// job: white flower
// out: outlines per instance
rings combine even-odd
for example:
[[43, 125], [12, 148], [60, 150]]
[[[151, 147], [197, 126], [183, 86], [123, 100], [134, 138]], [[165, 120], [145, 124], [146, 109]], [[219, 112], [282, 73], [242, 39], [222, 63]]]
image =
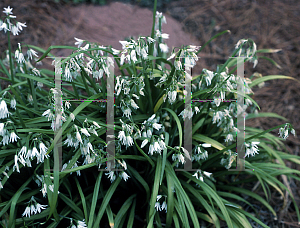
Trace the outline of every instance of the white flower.
[[135, 64], [136, 60], [137, 61], [136, 55], [136, 51], [134, 50], [132, 50], [131, 53], [131, 58]]
[[12, 133], [11, 131], [10, 138], [9, 142], [13, 142], [17, 141], [17, 138], [20, 139], [15, 133], [14, 130]]
[[9, 137], [10, 138], [8, 134], [9, 134], [7, 130], [5, 130], [2, 141], [3, 145], [8, 145], [9, 141]]
[[72, 112], [70, 115], [71, 120], [74, 121], [75, 120], [75, 116]]
[[120, 131], [118, 135], [118, 137], [122, 144], [125, 145], [126, 143], [126, 139], [125, 132], [124, 131]]
[[90, 136], [89, 132], [85, 129], [87, 128], [81, 128], [80, 131], [88, 137]]
[[2, 135], [3, 137], [4, 131], [4, 123], [0, 123], [0, 135]]
[[40, 160], [39, 158], [40, 162], [43, 162], [44, 161], [44, 157], [49, 158], [47, 157], [51, 157], [50, 156], [46, 154], [46, 153], [48, 149], [44, 144], [43, 142], [40, 142], [39, 146], [40, 150]]
[[24, 216], [28, 217], [26, 216], [30, 217], [30, 208], [31, 207], [27, 206], [23, 214], [22, 213], [23, 218]]
[[130, 179], [130, 176], [126, 173], [123, 171], [121, 174], [121, 178], [123, 178], [126, 182], [129, 177]]
[[133, 48], [133, 44], [127, 41], [119, 41], [122, 45], [122, 49], [124, 49]]
[[167, 213], [167, 204], [165, 200], [162, 204], [161, 209], [162, 210], [164, 210], [165, 209]]
[[156, 41], [156, 40], [150, 37], [147, 37], [147, 41], [150, 43], [152, 43]]
[[3, 13], [5, 13], [7, 15], [12, 14], [12, 12], [13, 8], [9, 8], [11, 7], [9, 5], [6, 9], [5, 7]]
[[11, 28], [11, 32], [12, 32], [14, 36], [18, 35], [18, 31], [19, 32], [16, 26], [13, 25]]
[[169, 61], [169, 60], [174, 58], [176, 54], [177, 53], [173, 53], [167, 60]]
[[151, 138], [152, 134], [152, 131], [149, 129], [147, 129], [147, 137], [150, 138]]
[[133, 141], [132, 137], [128, 135], [127, 137], [126, 135], [126, 148], [128, 146], [132, 146], [133, 145]]
[[161, 148], [158, 142], [156, 140], [154, 143], [154, 151], [159, 152], [157, 153], [161, 153]]
[[8, 28], [6, 23], [3, 23], [0, 28], [0, 32], [2, 30], [4, 30], [5, 34], [7, 32], [5, 31], [10, 31]]
[[145, 48], [142, 48], [141, 53], [143, 59], [147, 59], [148, 57], [148, 56], [147, 52]]
[[75, 45], [78, 45], [78, 48], [83, 44], [84, 40], [76, 38], [75, 36], [74, 39], [78, 42], [75, 42]]
[[79, 132], [77, 130], [76, 133], [76, 137], [78, 141], [82, 144], [83, 143]]
[[0, 106], [0, 119], [3, 119], [8, 117], [9, 115], [9, 114], [6, 103], [4, 100], [2, 100]]
[[45, 197], [47, 193], [47, 186], [44, 182], [43, 188], [39, 191], [42, 191], [43, 197]]
[[17, 172], [19, 172], [20, 174], [18, 162], [18, 157], [16, 154], [14, 160], [15, 163], [13, 167], [13, 172], [16, 168]]
[[291, 135], [292, 133], [295, 137], [295, 130], [293, 128], [291, 131]]
[[161, 211], [160, 203], [158, 202], [156, 202], [155, 205], [155, 207], [157, 211]]
[[84, 218], [83, 221], [78, 221], [77, 228], [87, 228]]
[[165, 39], [169, 39], [169, 34], [163, 33], [161, 34], [161, 38]]
[[[18, 22], [17, 21], [16, 26], [18, 30], [18, 31], [22, 31], [24, 29], [21, 27], [28, 27], [24, 24], [26, 24], [26, 22], [24, 23]], [[37, 58], [38, 56], [33, 53], [31, 54], [34, 54]], [[32, 51], [36, 53], [36, 52], [32, 50]]]
[[257, 145], [261, 142], [251, 142], [251, 145], [246, 143], [245, 142], [246, 148], [246, 150], [245, 157], [252, 155], [250, 156], [255, 156], [255, 154], [258, 154], [258, 149]]
[[180, 116], [181, 115], [184, 120], [187, 116], [190, 120], [192, 118], [193, 114], [193, 113], [192, 109], [187, 110], [185, 109], [178, 115]]
[[203, 170], [203, 174], [207, 176], [207, 177], [211, 177], [212, 173], [211, 173], [204, 171]]
[[113, 55], [117, 55], [122, 51], [112, 48], [111, 48], [113, 52]]
[[27, 52], [27, 54], [30, 60], [31, 58], [32, 60], [32, 56], [35, 55], [33, 56], [38, 57], [37, 52], [32, 49], [29, 49]]
[[121, 65], [125, 64], [124, 63], [125, 58], [125, 54], [124, 53], [121, 55], [120, 64]]
[[23, 146], [19, 152], [18, 155], [22, 157], [25, 157], [26, 159], [27, 155], [28, 154], [24, 154], [27, 152], [27, 147], [25, 146]]
[[179, 163], [180, 161], [183, 165], [185, 162], [185, 160], [183, 155], [181, 154], [179, 154], [178, 157]]
[[[40, 157], [40, 155], [36, 147], [33, 147], [31, 157], [31, 159], [35, 156], [38, 158], [39, 155]], [[40, 159], [38, 159], [38, 160], [39, 160]]]
[[128, 119], [131, 115], [131, 110], [132, 109], [128, 108], [127, 109], [126, 108], [123, 114], [123, 117], [125, 115]]
[[16, 100], [13, 98], [11, 101], [11, 108], [16, 110]]
[[166, 44], [161, 43], [159, 44], [160, 50], [164, 53], [168, 53], [169, 48], [168, 47]]
[[148, 154], [153, 155], [154, 147], [153, 143], [151, 143], [149, 147], [149, 151]]
[[200, 112], [199, 108], [196, 106], [195, 105], [195, 109], [196, 115], [199, 111]]
[[131, 106], [136, 109], [140, 108], [138, 106], [132, 98], [130, 101], [131, 102]]
[[[49, 109], [45, 111], [42, 115], [43, 116], [49, 117], [51, 112], [51, 110]], [[49, 122], [49, 119], [48, 120]]]
[[214, 102], [218, 108], [219, 104], [220, 106], [221, 100], [220, 98], [216, 98], [215, 96], [214, 101]]
[[148, 139], [144, 139], [146, 140], [143, 140], [141, 147], [142, 148], [150, 141]]
[[47, 205], [42, 205], [38, 203], [37, 202], [35, 210], [35, 214], [38, 213], [42, 212], [41, 211], [41, 209], [47, 209], [44, 207], [47, 207]]
[[113, 182], [115, 180], [116, 176], [114, 175], [114, 171], [110, 171], [107, 173], [104, 174], [108, 176], [109, 179], [110, 177], [110, 181]]
[[153, 123], [152, 127], [153, 125], [153, 129], [154, 127], [156, 130], [160, 130], [162, 126], [162, 124]]
[[232, 141], [233, 141], [233, 135], [232, 134], [228, 134], [226, 137], [225, 142]]

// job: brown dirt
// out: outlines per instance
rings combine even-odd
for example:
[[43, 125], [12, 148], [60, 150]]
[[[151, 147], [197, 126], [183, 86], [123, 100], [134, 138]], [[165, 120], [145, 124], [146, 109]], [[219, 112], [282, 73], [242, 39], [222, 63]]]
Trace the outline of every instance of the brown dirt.
[[[232, 52], [235, 44], [240, 38], [252, 38], [256, 43], [259, 49], [267, 48], [282, 49], [279, 53], [263, 55], [272, 58], [280, 65], [281, 69], [275, 67], [264, 59], [260, 59], [256, 69], [252, 69], [252, 65], [246, 65], [246, 77], [257, 71], [263, 75], [285, 75], [292, 76], [300, 80], [300, 60], [299, 56], [300, 42], [300, 5], [297, 0], [271, 0], [267, 1], [243, 0], [214, 0], [210, 1], [200, 0], [182, 0], [168, 4], [164, 10], [167, 18], [167, 24], [163, 26], [163, 31], [171, 35], [167, 43], [171, 47], [186, 44], [202, 45], [218, 32], [230, 29], [231, 33], [219, 37], [206, 47], [200, 55], [202, 57], [197, 64], [194, 73], [200, 72], [203, 67], [214, 70], [217, 64], [222, 64]], [[74, 45], [74, 36], [80, 38], [98, 42], [102, 45], [111, 45], [117, 49], [122, 47], [118, 42], [129, 36], [150, 35], [152, 20], [152, 10], [110, 1], [108, 6], [99, 6], [85, 5], [75, 6], [55, 3], [51, 0], [40, 1], [36, 0], [2, 0], [0, 4], [0, 8], [11, 6], [19, 22], [26, 22], [27, 26], [19, 36], [13, 38], [12, 44], [15, 49], [18, 42], [36, 45], [45, 49], [52, 45]], [[290, 80], [275, 80], [267, 82], [265, 87], [261, 89], [254, 89], [254, 97], [263, 112], [275, 112], [289, 119], [295, 128], [298, 135], [300, 135], [300, 84]], [[247, 125], [264, 129], [268, 129], [286, 122], [273, 118], [261, 118], [254, 121], [247, 121]], [[296, 220], [295, 212], [291, 206], [282, 216], [281, 224], [286, 226], [273, 225], [270, 227], [296, 227]], [[299, 155], [300, 139], [290, 136], [285, 142], [288, 152]], [[299, 182], [289, 182], [296, 198], [300, 206], [299, 191], [300, 186]], [[6, 37], [0, 32], [0, 55], [4, 58], [4, 51], [7, 46]], [[66, 56], [67, 52], [52, 51], [51, 53], [61, 56]], [[272, 224], [271, 216], [264, 215], [267, 223]], [[289, 167], [300, 169], [297, 166], [287, 163]], [[1, 82], [2, 90], [8, 84]], [[272, 199], [277, 199], [275, 195]]]

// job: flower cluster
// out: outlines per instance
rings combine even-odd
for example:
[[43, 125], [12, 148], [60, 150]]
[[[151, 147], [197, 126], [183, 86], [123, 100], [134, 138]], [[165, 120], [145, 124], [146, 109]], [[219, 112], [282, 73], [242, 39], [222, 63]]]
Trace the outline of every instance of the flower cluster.
[[[71, 218], [70, 220], [70, 224], [69, 228], [87, 228], [87, 226], [85, 222], [85, 219], [81, 220], [83, 221], [76, 220]], [[75, 221], [75, 225], [74, 223]]]
[[[157, 211], [161, 211], [165, 210], [165, 213], [167, 213], [167, 205], [166, 201], [167, 197], [166, 195], [162, 196], [163, 195], [157, 195], [156, 204], [155, 202], [155, 207]], [[162, 204], [161, 205], [160, 201], [162, 198], [163, 196], [164, 198], [164, 200]]]
[[30, 215], [41, 213], [41, 209], [47, 209], [45, 208], [49, 205], [42, 205], [36, 202], [35, 198], [32, 195], [30, 202], [29, 200], [28, 205], [25, 210], [23, 214], [22, 213], [23, 218], [24, 216], [26, 217], [30, 217]]
[[288, 124], [285, 124], [285, 126], [280, 128], [279, 130], [279, 134], [278, 132], [280, 138], [286, 139], [289, 135], [289, 133], [293, 134], [295, 137], [295, 133], [296, 134], [294, 129], [292, 128], [290, 124], [286, 123]]
[[165, 144], [163, 140], [164, 138], [163, 134], [159, 134], [155, 135], [153, 131], [154, 129], [159, 132], [160, 132], [163, 131], [164, 127], [160, 124], [158, 123], [160, 119], [160, 117], [155, 118], [156, 114], [153, 114], [149, 119], [144, 121], [142, 125], [143, 125], [141, 130], [142, 132], [142, 137], [144, 137], [145, 138], [142, 143], [141, 148], [145, 147], [148, 143], [149, 142], [150, 142], [148, 154], [153, 155], [153, 151], [154, 152], [161, 154], [161, 151], [165, 149], [166, 148]]
[[[126, 182], [130, 176], [124, 171], [107, 171], [109, 172], [104, 174], [111, 180], [109, 181], [113, 182], [119, 174], [120, 179], [122, 179]], [[119, 168], [122, 169], [127, 170], [127, 165], [125, 161], [123, 159], [122, 163], [120, 160], [117, 160], [118, 164], [117, 162], [116, 167], [118, 170]]]
[[220, 164], [225, 166], [226, 169], [230, 169], [230, 166], [231, 168], [233, 162], [236, 160], [237, 154], [236, 152], [232, 152], [231, 150], [227, 150], [229, 151], [225, 151], [224, 154], [223, 152], [224, 158], [222, 158]]
[[252, 142], [249, 144], [250, 143], [245, 143], [246, 149], [245, 157], [249, 157], [251, 154], [251, 156], [255, 156], [255, 154], [258, 154], [258, 149], [257, 145], [261, 142]]
[[[210, 178], [210, 179], [215, 181], [216, 180], [212, 177], [212, 173], [206, 172], [207, 171], [198, 170], [191, 176], [193, 176], [197, 179], [203, 182], [204, 182], [204, 177], [209, 178]], [[200, 185], [198, 184], [195, 185], [198, 187], [200, 187]]]
[[[6, 33], [7, 31], [11, 31], [14, 36], [18, 35], [21, 30], [22, 32], [23, 28], [23, 27], [27, 27], [26, 24], [27, 23], [22, 23], [15, 20], [16, 16], [14, 16], [12, 12], [13, 8], [9, 8], [11, 7], [9, 5], [6, 9], [5, 7], [3, 13], [7, 14], [6, 15], [6, 17], [4, 21], [0, 20], [0, 31], [2, 31], [2, 30]], [[13, 25], [12, 20], [16, 21], [15, 25], [14, 23]]]
[[208, 154], [207, 150], [204, 149], [207, 148], [211, 147], [211, 144], [198, 144], [195, 148], [194, 146], [193, 153], [191, 159], [192, 163], [195, 159], [195, 161], [206, 160], [208, 158]]
[[[16, 168], [17, 172], [19, 172], [19, 161], [23, 166], [27, 165], [27, 167], [32, 167], [31, 164], [31, 160], [33, 160], [36, 156], [37, 160], [37, 164], [42, 163], [43, 163], [45, 158], [49, 158], [50, 157], [47, 153], [48, 148], [45, 145], [40, 139], [36, 138], [34, 138], [33, 141], [34, 145], [32, 149], [29, 149], [25, 146], [23, 146], [19, 152], [15, 155], [13, 170], [13, 172]], [[39, 150], [38, 150], [36, 146], [37, 146], [38, 144]]]

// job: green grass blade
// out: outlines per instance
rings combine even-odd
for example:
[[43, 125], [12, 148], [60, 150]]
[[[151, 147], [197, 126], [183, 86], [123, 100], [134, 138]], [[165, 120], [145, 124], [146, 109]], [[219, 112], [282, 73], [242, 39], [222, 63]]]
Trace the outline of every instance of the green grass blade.
[[90, 213], [88, 221], [88, 228], [91, 228], [94, 220], [95, 211], [98, 197], [100, 185], [101, 179], [102, 179], [103, 171], [101, 171], [98, 176], [97, 180], [95, 184], [93, 195], [92, 204], [90, 209]]
[[179, 147], [182, 147], [182, 134], [183, 136], [182, 131], [182, 127], [179, 119], [176, 113], [172, 110], [168, 108], [161, 108], [165, 110], [166, 110], [171, 113], [171, 114], [174, 118], [176, 122], [178, 128], [179, 136]]
[[128, 219], [128, 221], [127, 228], [132, 228], [133, 226], [134, 219], [135, 213], [136, 202], [136, 198], [134, 198], [131, 209]]
[[99, 227], [100, 221], [104, 213], [105, 209], [109, 202], [116, 189], [119, 184], [121, 180], [120, 176], [119, 178], [116, 178], [116, 179], [111, 185], [103, 199], [103, 200], [97, 215], [97, 218], [93, 227], [94, 228], [95, 228]]
[[296, 81], [300, 83], [300, 81], [294, 78], [289, 76], [279, 75], [267, 75], [269, 76], [264, 76], [260, 78], [258, 78], [253, 81], [249, 85], [250, 88], [261, 83], [269, 80], [282, 79], [291, 79]]
[[147, 228], [152, 228], [153, 226], [153, 221], [155, 213], [156, 212], [155, 205], [157, 198], [159, 187], [160, 176], [162, 167], [162, 160], [161, 156], [158, 156], [157, 159], [156, 169], [155, 174], [153, 186], [152, 193], [149, 206], [148, 223]]
[[87, 207], [85, 197], [83, 193], [82, 189], [78, 181], [77, 177], [75, 177], [75, 181], [79, 192], [81, 198], [81, 202], [83, 207], [84, 215], [86, 223], [88, 223]]
[[122, 218], [126, 215], [128, 210], [130, 207], [132, 203], [132, 200], [137, 198], [135, 193], [134, 195], [130, 196], [124, 203], [121, 207], [119, 211], [116, 216], [115, 221], [115, 227], [121, 227], [120, 224]]

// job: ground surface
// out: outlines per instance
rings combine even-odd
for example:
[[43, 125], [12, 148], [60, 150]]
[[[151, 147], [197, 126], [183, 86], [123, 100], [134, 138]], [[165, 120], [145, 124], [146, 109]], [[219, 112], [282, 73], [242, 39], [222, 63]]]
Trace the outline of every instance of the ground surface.
[[[221, 31], [230, 29], [231, 33], [218, 38], [202, 51], [201, 58], [196, 67], [194, 73], [200, 72], [203, 67], [214, 70], [217, 64], [223, 63], [232, 52], [237, 41], [243, 38], [252, 38], [256, 43], [259, 49], [266, 48], [283, 49], [277, 53], [265, 55], [274, 59], [282, 68], [277, 68], [264, 59], [260, 59], [257, 67], [254, 70], [250, 64], [245, 67], [247, 77], [256, 71], [264, 75], [283, 75], [292, 76], [300, 80], [300, 58], [299, 54], [300, 44], [300, 5], [297, 0], [272, 0], [266, 1], [244, 0], [214, 0], [210, 1], [198, 0], [180, 0], [164, 6], [162, 9], [167, 18], [167, 24], [163, 26], [163, 32], [170, 34], [170, 39], [166, 43], [171, 47], [191, 44], [202, 45], [214, 35]], [[1, 9], [10, 5], [13, 9], [14, 14], [19, 22], [26, 22], [27, 26], [21, 34], [13, 39], [12, 43], [15, 48], [18, 42], [24, 42], [42, 47], [46, 49], [51, 45], [74, 45], [74, 36], [79, 38], [97, 42], [103, 45], [111, 45], [117, 49], [122, 47], [118, 42], [129, 36], [150, 35], [152, 20], [152, 13], [150, 9], [126, 5], [112, 1], [107, 1], [108, 5], [102, 7], [90, 5], [73, 6], [65, 4], [57, 4], [50, 0], [3, 0], [0, 4]], [[254, 98], [261, 108], [261, 112], [274, 112], [288, 118], [295, 128], [298, 135], [300, 135], [300, 84], [290, 80], [274, 80], [266, 83], [266, 86], [261, 89], [254, 89]], [[281, 226], [274, 224], [270, 215], [262, 211], [262, 218], [272, 227], [287, 227], [292, 224], [296, 227], [295, 213], [292, 206], [280, 215]], [[245, 124], [264, 129], [268, 129], [286, 122], [278, 119], [261, 118], [257, 120], [248, 122]], [[290, 136], [285, 143], [289, 153], [299, 155], [300, 139]], [[296, 198], [299, 203], [300, 187], [299, 183], [289, 182]], [[4, 51], [7, 46], [5, 36], [0, 34], [0, 55], [4, 58]], [[280, 207], [276, 203], [279, 199], [275, 194], [272, 198], [274, 207], [280, 211]], [[58, 56], [65, 56], [66, 52], [53, 52]], [[1, 82], [2, 88], [6, 87], [7, 83]], [[288, 163], [292, 168], [300, 168]]]

